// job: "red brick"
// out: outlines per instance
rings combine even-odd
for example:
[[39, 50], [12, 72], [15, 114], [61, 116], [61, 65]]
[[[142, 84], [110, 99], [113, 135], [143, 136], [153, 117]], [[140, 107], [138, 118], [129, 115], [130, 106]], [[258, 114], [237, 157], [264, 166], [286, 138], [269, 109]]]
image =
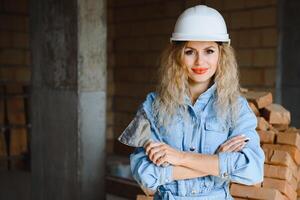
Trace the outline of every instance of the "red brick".
[[10, 154], [13, 155], [22, 155], [22, 154], [27, 152], [28, 148], [27, 142], [27, 133], [26, 129], [12, 129], [11, 131], [10, 148]]
[[24, 99], [22, 98], [10, 98], [8, 102], [7, 103], [7, 108], [9, 113], [23, 113], [24, 111]]
[[300, 151], [295, 147], [288, 145], [271, 144], [263, 144], [264, 145], [261, 147], [265, 148], [275, 150], [285, 151], [288, 152], [295, 162], [298, 164], [300, 163]]
[[281, 132], [285, 132], [287, 129], [288, 131], [289, 125], [287, 124], [273, 124], [272, 127], [278, 131]]
[[227, 1], [225, 0], [224, 3], [224, 10], [239, 10], [245, 7], [245, 0], [235, 0]]
[[263, 29], [262, 32], [262, 46], [269, 47], [276, 47], [278, 43], [278, 31], [275, 26], [274, 28]]
[[[205, 3], [206, 5], [214, 8], [218, 10], [218, 11], [222, 11], [220, 10], [224, 9], [224, 1], [216, 0], [206, 0]], [[199, 2], [198, 3], [199, 5]]]
[[255, 105], [254, 103], [250, 102], [248, 102], [249, 106], [256, 116], [260, 116], [258, 115], [260, 114], [258, 109]]
[[235, 12], [231, 14], [230, 28], [233, 29], [237, 29], [242, 28], [251, 27], [251, 11], [238, 11], [240, 12]]
[[5, 65], [22, 65], [26, 64], [26, 51], [22, 50], [10, 49], [0, 50], [0, 64]]
[[26, 124], [25, 117], [25, 113], [23, 112], [19, 112], [21, 113], [8, 113], [8, 120], [10, 124], [17, 125], [15, 124], [20, 125], [24, 125]]
[[1, 130], [0, 135], [0, 157], [4, 157], [7, 156], [6, 145], [5, 136], [4, 138], [4, 134]]
[[252, 25], [255, 27], [256, 27], [275, 26], [277, 22], [277, 10], [275, 6], [274, 7], [270, 7], [262, 9], [256, 9], [252, 11], [253, 23]]
[[17, 67], [19, 68], [15, 68], [15, 80], [19, 82], [25, 82], [29, 83], [31, 79], [31, 69], [28, 67]]
[[127, 112], [136, 112], [138, 108], [144, 100], [145, 99], [139, 98], [131, 98], [119, 97], [115, 97], [114, 100], [114, 111]]
[[274, 165], [264, 164], [264, 176], [267, 177], [281, 179], [288, 180], [286, 181], [291, 182], [293, 177], [293, 173], [292, 173], [291, 169], [285, 166]]
[[260, 30], [253, 30], [245, 29], [247, 30], [242, 30], [238, 32], [238, 47], [244, 48], [251, 47], [260, 47], [262, 42], [262, 35]]
[[16, 48], [29, 48], [29, 34], [27, 33], [22, 33], [16, 32], [12, 34], [12, 46]]
[[266, 131], [270, 129], [270, 126], [268, 122], [262, 117], [257, 117], [257, 128], [255, 129], [259, 130]]
[[249, 198], [258, 199], [277, 200], [283, 200], [282, 194], [276, 189], [272, 188], [260, 188], [248, 186], [237, 184], [232, 184], [230, 190], [230, 191], [233, 196]]
[[29, 4], [28, 0], [20, 0], [22, 1], [16, 0], [4, 0], [3, 3], [4, 10], [7, 12], [14, 13], [28, 14], [29, 10]]
[[263, 116], [267, 119], [269, 123], [274, 124], [279, 124], [286, 125], [290, 124], [291, 116], [290, 117], [290, 112], [287, 110], [282, 106], [278, 104], [273, 104], [266, 106], [263, 110]]
[[[115, 85], [115, 93], [119, 95], [117, 96], [132, 97], [138, 97], [145, 98], [148, 93], [155, 90], [155, 84], [145, 84], [141, 85], [141, 84], [116, 82]], [[132, 92], [133, 91], [135, 92]]]
[[300, 188], [300, 166], [298, 166], [297, 175], [296, 175], [298, 183], [298, 188]]
[[20, 15], [0, 15], [0, 22], [1, 20], [0, 26], [0, 30], [10, 31], [23, 32], [28, 32], [29, 28], [29, 25], [28, 16]]
[[284, 194], [290, 199], [292, 200], [296, 200], [297, 198], [297, 194], [293, 188], [289, 185], [287, 181], [276, 179], [268, 178], [264, 178], [263, 185], [263, 187], [268, 188], [273, 188], [277, 189]]
[[293, 176], [297, 177], [297, 166], [295, 162], [293, 160], [288, 152], [278, 150], [274, 150], [269, 148], [265, 148], [264, 146], [262, 147], [263, 149], [266, 157], [265, 162], [266, 164], [277, 165], [285, 166], [291, 169], [293, 174]]
[[265, 107], [271, 104], [273, 100], [272, 94], [269, 92], [258, 92], [250, 91], [242, 95], [249, 101], [252, 102], [260, 109]]
[[264, 71], [265, 69], [264, 78], [264, 82], [265, 86], [273, 87], [273, 88], [275, 87], [276, 79], [276, 68], [274, 67], [270, 68], [265, 68]]
[[251, 49], [239, 49], [236, 53], [237, 61], [239, 65], [243, 67], [248, 66], [252, 66], [253, 64], [253, 50]]
[[296, 133], [281, 133], [277, 135], [277, 143], [280, 144], [285, 144], [292, 145], [298, 148], [299, 150], [300, 148], [300, 136], [299, 132], [294, 132]]
[[267, 131], [259, 130], [257, 131], [260, 138], [260, 143], [272, 143], [270, 144], [274, 143], [275, 139], [275, 133], [272, 131]]
[[277, 56], [275, 48], [270, 48], [266, 49], [255, 49], [253, 53], [253, 65], [258, 67], [275, 66], [276, 60], [276, 56]]
[[296, 191], [297, 189], [298, 182], [296, 177], [292, 176], [292, 178], [290, 182], [289, 183], [293, 189], [294, 190]]
[[4, 31], [0, 31], [0, 47], [2, 47], [3, 49], [3, 47], [7, 48], [12, 46], [12, 34], [8, 32]]
[[271, 5], [276, 5], [276, 1], [272, 0], [263, 0], [257, 1], [249, 0], [245, 0], [246, 7], [253, 8], [257, 7], [255, 8], [263, 7]]
[[250, 67], [241, 67], [240, 70], [241, 85], [245, 87], [249, 87], [250, 88], [254, 86], [263, 86], [264, 80], [264, 69], [260, 68], [259, 69]]
[[[0, 158], [6, 157], [7, 155], [6, 147], [6, 143], [5, 138], [3, 132], [0, 131]], [[3, 159], [4, 160], [0, 159], [0, 170], [7, 170], [8, 163], [7, 162], [7, 161]]]

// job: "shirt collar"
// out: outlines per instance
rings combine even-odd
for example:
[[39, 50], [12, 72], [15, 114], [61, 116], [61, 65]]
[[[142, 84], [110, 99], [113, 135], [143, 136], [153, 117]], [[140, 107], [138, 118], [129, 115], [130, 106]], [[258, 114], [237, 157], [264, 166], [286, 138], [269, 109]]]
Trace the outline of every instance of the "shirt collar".
[[200, 95], [199, 96], [196, 101], [194, 105], [192, 105], [191, 99], [186, 94], [185, 97], [185, 103], [191, 106], [196, 106], [199, 102], [203, 105], [206, 105], [208, 102], [211, 96], [214, 95], [214, 94], [216, 90], [216, 83], [212, 83], [214, 84], [210, 86], [205, 92]]

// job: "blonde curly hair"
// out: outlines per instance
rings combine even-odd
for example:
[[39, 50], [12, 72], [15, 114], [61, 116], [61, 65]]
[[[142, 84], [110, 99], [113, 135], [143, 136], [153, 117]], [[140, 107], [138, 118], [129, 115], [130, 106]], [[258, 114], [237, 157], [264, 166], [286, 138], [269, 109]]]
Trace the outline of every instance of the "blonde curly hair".
[[[185, 97], [191, 98], [188, 82], [188, 73], [187, 68], [183, 63], [184, 50], [188, 42], [173, 42], [163, 51], [160, 62], [159, 75], [159, 79], [156, 91], [157, 97], [153, 104], [153, 109], [154, 113], [157, 118], [160, 125], [167, 126], [170, 121], [171, 123], [174, 114], [179, 113], [183, 116], [187, 116], [187, 106], [185, 102]], [[240, 94], [239, 89], [238, 67], [233, 48], [229, 45], [225, 43], [218, 43], [219, 51], [219, 55], [218, 66], [215, 75], [213, 76], [213, 80], [216, 84], [216, 101], [214, 102], [218, 117], [223, 119], [232, 124], [236, 121], [238, 114], [239, 107], [238, 98]]]

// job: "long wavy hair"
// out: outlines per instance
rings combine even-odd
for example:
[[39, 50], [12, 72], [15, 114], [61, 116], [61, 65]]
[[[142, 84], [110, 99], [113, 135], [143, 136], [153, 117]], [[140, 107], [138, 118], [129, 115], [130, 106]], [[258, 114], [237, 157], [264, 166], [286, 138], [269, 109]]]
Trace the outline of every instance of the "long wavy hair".
[[[163, 126], [167, 126], [172, 121], [173, 117], [176, 113], [180, 113], [183, 116], [187, 116], [187, 106], [185, 102], [185, 97], [191, 98], [188, 82], [188, 72], [187, 68], [183, 63], [184, 50], [186, 46], [187, 42], [172, 42], [163, 52], [160, 59], [159, 78], [157, 88], [156, 90], [157, 96], [153, 104], [153, 111], [158, 120], [158, 123]], [[216, 108], [217, 116], [223, 120], [232, 124], [236, 121], [238, 115], [239, 107], [238, 98], [240, 94], [239, 89], [238, 67], [233, 48], [229, 45], [225, 43], [218, 43], [219, 51], [219, 58], [216, 72], [213, 77], [213, 80], [216, 84], [216, 99], [213, 106]]]

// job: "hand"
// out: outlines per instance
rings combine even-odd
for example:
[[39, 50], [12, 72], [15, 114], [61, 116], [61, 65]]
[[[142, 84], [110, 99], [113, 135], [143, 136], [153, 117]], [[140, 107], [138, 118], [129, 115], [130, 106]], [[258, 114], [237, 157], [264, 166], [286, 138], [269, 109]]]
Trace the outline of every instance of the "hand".
[[249, 138], [248, 138], [243, 135], [239, 135], [232, 138], [221, 145], [220, 146], [217, 151], [217, 153], [220, 152], [237, 152], [241, 150], [242, 150], [247, 143], [247, 142], [244, 141], [247, 139], [249, 140]]
[[165, 163], [168, 163], [174, 165], [180, 165], [182, 160], [184, 156], [184, 152], [180, 151], [177, 150], [164, 143], [160, 142], [150, 142], [146, 144], [144, 148], [145, 148], [146, 153], [151, 161], [155, 164], [159, 166]]

